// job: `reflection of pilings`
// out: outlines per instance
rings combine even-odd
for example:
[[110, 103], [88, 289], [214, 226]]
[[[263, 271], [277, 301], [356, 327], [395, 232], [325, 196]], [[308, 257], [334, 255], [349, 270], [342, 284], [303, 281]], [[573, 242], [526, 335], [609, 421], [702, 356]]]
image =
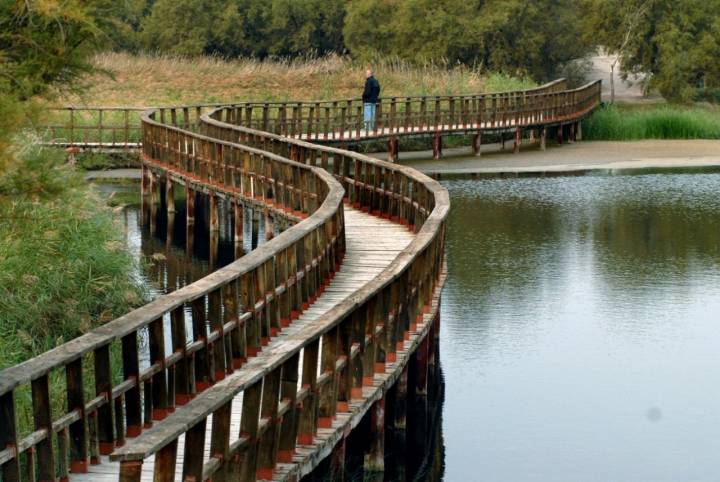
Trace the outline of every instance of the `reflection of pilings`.
[[150, 220], [150, 231], [151, 235], [156, 235], [158, 206], [159, 202], [157, 177], [152, 171], [148, 171], [149, 175], [149, 186]]
[[250, 218], [251, 240], [251, 249], [255, 249], [259, 243], [259, 221], [256, 216], [254, 210], [250, 210]]
[[211, 233], [219, 231], [219, 216], [218, 197], [213, 193], [208, 194], [209, 202], [209, 215], [210, 219], [209, 228]]
[[166, 241], [166, 245], [169, 249], [172, 246], [174, 233], [175, 215], [175, 211], [171, 212], [168, 212], [167, 218]]
[[385, 396], [384, 396], [372, 405], [370, 409], [370, 443], [364, 457], [364, 467], [367, 472], [383, 472], [385, 468]]
[[210, 271], [214, 270], [217, 266], [218, 257], [219, 241], [219, 231], [215, 230], [210, 232], [209, 241], [209, 261]]
[[195, 191], [186, 183], [186, 251], [188, 255], [192, 254], [194, 247], [194, 233], [195, 211]]
[[240, 257], [244, 254], [243, 242], [244, 220], [243, 212], [244, 208], [243, 204], [236, 200], [233, 204], [234, 226], [234, 239], [235, 257], [236, 259]]
[[394, 475], [397, 480], [405, 480], [406, 476], [407, 450], [407, 438], [406, 434], [407, 422], [408, 368], [406, 365], [394, 386], [393, 414], [390, 422], [392, 437], [393, 454], [398, 462], [395, 467], [395, 471]]

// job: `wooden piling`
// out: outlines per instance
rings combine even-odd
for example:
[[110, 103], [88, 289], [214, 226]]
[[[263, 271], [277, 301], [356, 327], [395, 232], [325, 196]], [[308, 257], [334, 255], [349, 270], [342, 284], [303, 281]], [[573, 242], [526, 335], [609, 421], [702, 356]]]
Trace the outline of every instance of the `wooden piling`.
[[471, 139], [471, 145], [473, 153], [475, 156], [480, 157], [481, 155], [482, 136], [482, 132], [477, 132], [479, 133], [474, 134]]
[[513, 152], [517, 154], [518, 152], [519, 154], [521, 146], [522, 138], [522, 131], [521, 127], [517, 126], [515, 130], [515, 135], [513, 148]]
[[370, 444], [364, 458], [364, 468], [366, 472], [384, 472], [385, 468], [384, 460], [385, 456], [385, 396], [384, 396], [374, 403], [370, 410]]
[[390, 136], [388, 140], [388, 162], [397, 162], [399, 154], [399, 146], [398, 141], [396, 136]]
[[433, 159], [440, 159], [442, 156], [442, 137], [440, 133], [435, 133], [433, 139], [432, 148], [433, 146]]

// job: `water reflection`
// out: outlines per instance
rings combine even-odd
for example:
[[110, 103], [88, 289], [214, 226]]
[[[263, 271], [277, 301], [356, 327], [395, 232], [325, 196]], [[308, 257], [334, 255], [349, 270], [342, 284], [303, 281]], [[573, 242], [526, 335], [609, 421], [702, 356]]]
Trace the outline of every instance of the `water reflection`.
[[444, 293], [441, 343], [448, 396], [444, 405], [445, 481], [485, 480], [512, 481], [549, 480], [714, 480], [717, 466], [716, 455], [720, 449], [720, 388], [715, 381], [720, 375], [718, 323], [720, 314], [720, 174], [675, 174], [665, 175], [466, 181], [447, 181], [452, 201], [447, 245], [450, 276]]

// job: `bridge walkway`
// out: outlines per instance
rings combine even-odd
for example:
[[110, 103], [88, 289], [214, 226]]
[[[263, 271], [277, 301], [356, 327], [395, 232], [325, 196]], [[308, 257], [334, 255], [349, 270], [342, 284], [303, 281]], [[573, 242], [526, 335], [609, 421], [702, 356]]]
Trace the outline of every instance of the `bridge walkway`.
[[[408, 246], [415, 235], [404, 226], [345, 205], [344, 210], [346, 242], [346, 252], [341, 266], [321, 296], [288, 327], [272, 338], [267, 349], [258, 354], [258, 361], [274, 347], [282, 344], [283, 340], [311, 324], [321, 316], [350, 296], [368, 282], [372, 280], [396, 258], [400, 252]], [[87, 474], [70, 474], [70, 482], [114, 482], [118, 480], [120, 464], [102, 456], [100, 464], [89, 466]], [[321, 429], [313, 442], [313, 446], [299, 446], [295, 458], [314, 453], [314, 445], [321, 445], [334, 434], [334, 429]], [[240, 433], [240, 422], [242, 406], [242, 393], [233, 401], [231, 419], [231, 437], [238, 438]], [[178, 448], [176, 480], [182, 480], [182, 471], [185, 444], [184, 435], [179, 438]], [[143, 465], [142, 481], [153, 481], [154, 457], [149, 457]], [[206, 428], [204, 461], [208, 460], [210, 452], [212, 416], [209, 416]], [[278, 464], [275, 477], [282, 479], [292, 464]], [[341, 424], [344, 418], [349, 418], [349, 414], [344, 416], [339, 412], [336, 424]], [[217, 384], [229, 383], [233, 378], [232, 374]], [[375, 376], [381, 379], [382, 373]], [[299, 364], [301, 371], [302, 359]]]

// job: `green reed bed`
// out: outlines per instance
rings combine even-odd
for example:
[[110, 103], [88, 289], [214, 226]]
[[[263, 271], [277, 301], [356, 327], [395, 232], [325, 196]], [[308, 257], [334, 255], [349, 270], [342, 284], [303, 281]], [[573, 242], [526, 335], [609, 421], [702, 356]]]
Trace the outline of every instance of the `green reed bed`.
[[631, 140], [654, 139], [720, 139], [720, 111], [702, 107], [688, 107], [663, 105], [638, 108], [622, 107], [614, 105], [606, 105], [595, 111], [588, 119], [583, 122], [583, 138], [589, 140]]
[[32, 357], [122, 314], [143, 301], [144, 295], [133, 278], [133, 261], [125, 249], [120, 229], [114, 225], [112, 212], [73, 169], [63, 165], [63, 155], [49, 149], [31, 148], [18, 156], [19, 160], [0, 174], [0, 332], [0, 369]]

